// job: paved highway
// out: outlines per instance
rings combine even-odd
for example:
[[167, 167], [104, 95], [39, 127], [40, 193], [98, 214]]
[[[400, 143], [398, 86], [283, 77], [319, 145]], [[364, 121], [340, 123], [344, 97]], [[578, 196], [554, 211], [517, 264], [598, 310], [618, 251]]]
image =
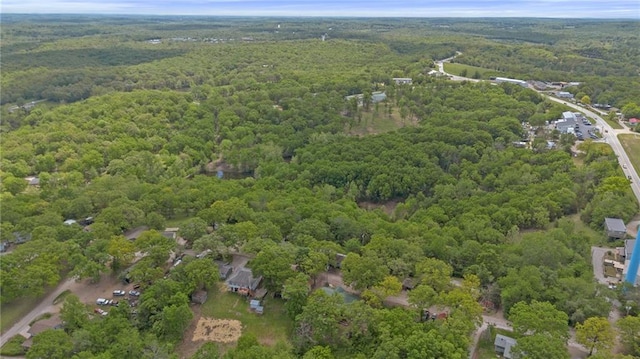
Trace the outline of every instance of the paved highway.
[[625, 176], [630, 176], [632, 180], [631, 187], [634, 194], [638, 202], [640, 202], [640, 177], [637, 170], [633, 166], [627, 154], [621, 144], [618, 138], [618, 134], [623, 133], [632, 133], [624, 130], [614, 130], [608, 123], [592, 110], [562, 100], [543, 93], [541, 94], [545, 96], [550, 100], [561, 103], [583, 113], [588, 117], [595, 119], [598, 125], [604, 130], [602, 134], [604, 139], [612, 148], [614, 152], [618, 157], [618, 161], [624, 172]]
[[[619, 140], [617, 135], [621, 133], [633, 133], [627, 130], [615, 130], [595, 112], [591, 110], [566, 101], [566, 100], [556, 98], [545, 93], [536, 90], [530, 86], [530, 88], [544, 96], [548, 99], [565, 105], [585, 114], [586, 116], [595, 119], [598, 126], [603, 129], [602, 133], [604, 141], [609, 144], [618, 158], [619, 163], [623, 170], [625, 177], [631, 177], [631, 188], [638, 202], [640, 203], [640, 177], [637, 170], [633, 166]], [[480, 80], [458, 76], [450, 74], [444, 71], [444, 63], [450, 61], [462, 53], [458, 52], [455, 56], [435, 62], [439, 72], [450, 77], [453, 81], [464, 81], [477, 82]]]

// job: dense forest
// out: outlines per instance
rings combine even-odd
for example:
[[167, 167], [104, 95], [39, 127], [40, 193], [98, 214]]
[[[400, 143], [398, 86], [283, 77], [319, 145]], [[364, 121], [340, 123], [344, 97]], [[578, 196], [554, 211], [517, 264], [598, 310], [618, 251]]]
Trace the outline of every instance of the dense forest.
[[[30, 237], [3, 256], [0, 271], [2, 304], [40, 296], [67, 276], [98, 281], [104, 273], [143, 284], [139, 307], [115, 306], [106, 317], [89, 317], [87, 307], [72, 295], [66, 299], [61, 314], [66, 328], [38, 335], [26, 358], [177, 358], [176, 349], [194, 315], [188, 298], [196, 289], [217, 290], [218, 266], [210, 259], [186, 257], [183, 265], [166, 273], [165, 266], [172, 252], [209, 250], [216, 259], [240, 253], [251, 255], [250, 268], [262, 277], [269, 292], [281, 295], [292, 328], [287, 340], [267, 345], [246, 334], [233, 347], [204, 343], [192, 358], [465, 358], [487, 301], [500, 308], [522, 336], [518, 349], [533, 358], [569, 358], [566, 345], [570, 326], [580, 328], [608, 314], [614, 297], [632, 304], [619, 325], [626, 354], [640, 355], [637, 343], [639, 298], [633, 289], [611, 291], [593, 280], [590, 246], [607, 241], [601, 230], [605, 216], [632, 219], [639, 207], [609, 145], [587, 141], [577, 146], [567, 137], [541, 131], [529, 139], [524, 124], [557, 120], [567, 108], [523, 87], [506, 84], [456, 82], [428, 75], [437, 60], [462, 52], [456, 61], [527, 79], [583, 82], [578, 90], [601, 102], [632, 109], [640, 95], [638, 22], [477, 20], [340, 20], [22, 16], [2, 15], [2, 214], [0, 235], [3, 242]], [[337, 253], [346, 255], [341, 264], [343, 280], [363, 299], [350, 303], [309, 287], [327, 267], [335, 267]], [[397, 294], [405, 277], [416, 280], [406, 308], [383, 306], [385, 297]], [[170, 224], [179, 226], [187, 247], [180, 247], [158, 233]], [[447, 308], [448, 320], [421, 320], [423, 308]], [[123, 232], [143, 225], [151, 229], [133, 241], [124, 238]], [[64, 224], [65, 219], [96, 218], [89, 228]], [[413, 85], [396, 85], [393, 77], [412, 77]], [[380, 90], [387, 96], [377, 103], [369, 99]], [[37, 188], [24, 179], [30, 175], [40, 179]], [[525, 138], [531, 143], [525, 149], [513, 144]], [[548, 320], [542, 324], [530, 319], [542, 313]], [[345, 97], [363, 93], [362, 103]], [[132, 268], [136, 252], [146, 253]], [[611, 353], [601, 350], [595, 355], [606, 359]], [[383, 130], [375, 127], [380, 121], [391, 125]]]

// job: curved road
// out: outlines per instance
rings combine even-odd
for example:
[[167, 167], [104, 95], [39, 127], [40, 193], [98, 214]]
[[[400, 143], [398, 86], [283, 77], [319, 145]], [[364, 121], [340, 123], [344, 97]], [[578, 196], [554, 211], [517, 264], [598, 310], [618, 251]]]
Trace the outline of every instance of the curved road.
[[[530, 88], [552, 101], [561, 103], [583, 113], [587, 116], [596, 120], [598, 126], [603, 129], [602, 133], [604, 141], [609, 144], [618, 158], [619, 163], [623, 170], [625, 177], [631, 177], [631, 188], [638, 202], [640, 203], [640, 177], [637, 170], [633, 166], [628, 156], [618, 138], [618, 134], [627, 133], [632, 133], [628, 129], [618, 130], [614, 129], [597, 113], [591, 110], [552, 96], [543, 92], [538, 91], [531, 87]], [[457, 52], [455, 56], [435, 62], [439, 72], [450, 77], [453, 81], [460, 81], [479, 82], [480, 80], [450, 74], [444, 71], [444, 63], [449, 62], [461, 53]]]
[[74, 278], [70, 278], [59, 284], [53, 292], [52, 292], [45, 298], [34, 308], [26, 315], [0, 336], [0, 347], [4, 345], [10, 338], [18, 334], [25, 334], [29, 328], [29, 323], [30, 323], [43, 313], [49, 312], [53, 312], [57, 306], [52, 303], [61, 293], [68, 289], [72, 289], [77, 283]]

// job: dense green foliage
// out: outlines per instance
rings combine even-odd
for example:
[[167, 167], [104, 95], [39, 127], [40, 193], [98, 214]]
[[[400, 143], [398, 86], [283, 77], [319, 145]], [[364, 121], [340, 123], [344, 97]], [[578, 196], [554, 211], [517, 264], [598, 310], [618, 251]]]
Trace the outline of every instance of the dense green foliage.
[[[85, 307], [74, 297], [67, 297], [62, 314], [67, 326], [39, 337], [26, 357], [163, 357], [172, 352], [192, 319], [188, 296], [198, 289], [211, 289], [220, 274], [210, 258], [185, 257], [181, 265], [168, 271], [165, 265], [176, 244], [153, 230], [142, 233], [135, 242], [124, 238], [124, 231], [143, 225], [160, 231], [168, 221], [180, 221], [180, 234], [195, 251], [212, 250], [212, 257], [227, 257], [238, 250], [255, 256], [249, 264], [272, 293], [282, 292], [287, 313], [296, 326], [290, 342], [267, 347], [244, 335], [236, 348], [221, 354], [215, 346], [204, 346], [194, 357], [260, 358], [283, 357], [466, 358], [472, 332], [480, 322], [480, 300], [502, 306], [506, 313], [524, 312], [542, 302], [568, 325], [607, 315], [610, 306], [603, 287], [593, 283], [589, 248], [599, 239], [576, 226], [578, 217], [598, 231], [607, 216], [629, 219], [639, 210], [608, 146], [586, 142], [578, 166], [571, 157], [571, 139], [541, 132], [527, 149], [513, 146], [526, 135], [522, 122], [541, 123], [558, 118], [565, 107], [546, 101], [534, 91], [516, 86], [462, 83], [427, 76], [435, 60], [464, 50], [463, 60], [481, 59], [496, 47], [506, 72], [516, 73], [540, 66], [536, 61], [520, 69], [508, 69], [523, 55], [565, 42], [568, 35], [543, 21], [539, 32], [512, 31], [500, 39], [538, 43], [493, 42], [497, 35], [484, 20], [437, 32], [421, 22], [338, 20], [312, 22], [288, 20], [289, 31], [275, 32], [276, 21], [146, 19], [97, 19], [11, 17], [3, 24], [2, 209], [2, 241], [29, 234], [32, 238], [1, 258], [2, 302], [41, 295], [47, 287], [58, 283], [64, 273], [96, 280], [108, 272], [142, 283], [144, 291], [135, 315], [126, 307], [113, 308], [107, 317], [88, 318]], [[348, 254], [342, 263], [345, 282], [362, 291], [364, 300], [349, 304], [308, 287], [328, 265], [336, 266], [336, 253]], [[365, 126], [373, 116], [410, 125], [398, 130], [361, 137], [348, 135], [353, 126]], [[398, 292], [402, 279], [413, 276], [417, 285], [408, 298], [411, 308], [383, 308], [382, 299]], [[349, 101], [344, 96], [383, 90], [388, 98], [380, 103]], [[448, 312], [448, 320], [420, 321], [421, 310], [436, 304]], [[574, 76], [574, 70], [549, 62], [551, 76]], [[95, 216], [89, 231], [62, 221]], [[611, 67], [614, 76], [626, 76], [638, 68], [633, 64]], [[24, 111], [11, 108], [37, 98], [48, 100]], [[413, 86], [394, 85], [394, 76], [413, 76]], [[535, 336], [522, 344], [527, 353], [541, 347]], [[39, 187], [25, 185], [24, 176], [39, 176]], [[546, 139], [558, 139], [561, 149], [548, 149]], [[461, 287], [453, 286], [450, 276], [465, 277]], [[425, 39], [412, 33], [419, 28], [434, 36]], [[471, 28], [486, 38], [466, 38]], [[146, 256], [130, 267], [137, 251]], [[317, 38], [333, 27], [327, 42]], [[210, 175], [218, 169], [225, 172], [222, 179]], [[145, 41], [160, 38], [159, 45]]]

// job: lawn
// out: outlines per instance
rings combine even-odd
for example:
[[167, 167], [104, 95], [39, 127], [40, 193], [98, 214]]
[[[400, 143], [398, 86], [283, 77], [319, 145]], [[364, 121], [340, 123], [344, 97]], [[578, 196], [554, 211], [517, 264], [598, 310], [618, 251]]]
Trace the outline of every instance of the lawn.
[[281, 341], [288, 342], [288, 338], [293, 329], [293, 321], [289, 319], [285, 309], [283, 300], [272, 298], [268, 293], [263, 303], [264, 309], [264, 314], [258, 315], [249, 310], [249, 303], [246, 298], [234, 293], [223, 292], [218, 288], [209, 290], [207, 302], [202, 306], [201, 311], [203, 317], [209, 317], [217, 319], [234, 319], [239, 321], [243, 324], [242, 333], [251, 333], [255, 335], [261, 343], [271, 345]]
[[23, 298], [10, 303], [2, 304], [0, 307], [0, 331], [3, 332], [8, 329], [29, 312], [33, 308], [35, 307], [40, 300], [42, 300], [42, 296], [37, 298]]
[[387, 112], [387, 108], [384, 103], [379, 103], [377, 112], [375, 109], [375, 104], [371, 106], [371, 110], [367, 111], [362, 110], [361, 121], [354, 120], [351, 126], [348, 125], [346, 130], [349, 134], [357, 136], [382, 133], [393, 131], [400, 128], [408, 126], [416, 126], [418, 121], [414, 117], [413, 119], [408, 117], [403, 120], [397, 107], [392, 107], [390, 116]]
[[617, 120], [612, 120], [607, 118], [607, 116], [601, 118], [614, 129], [623, 129], [622, 124], [621, 126]]
[[26, 340], [23, 336], [18, 334], [8, 340], [0, 349], [0, 355], [7, 356], [20, 356], [25, 354], [24, 350], [22, 347], [22, 343]]
[[465, 69], [468, 73], [464, 77], [473, 77], [476, 71], [480, 74], [480, 79], [488, 79], [491, 77], [501, 76], [499, 71], [478, 67], [456, 63], [444, 63], [444, 71], [453, 75], [462, 76], [461, 74]]
[[514, 333], [506, 330], [500, 329], [494, 327], [490, 327], [484, 331], [480, 338], [477, 349], [477, 355], [473, 358], [482, 359], [494, 359], [498, 357], [495, 351], [494, 345], [494, 341], [497, 334], [501, 334], [510, 337], [515, 338]]
[[618, 137], [634, 168], [636, 172], [640, 171], [640, 134], [619, 134]]

